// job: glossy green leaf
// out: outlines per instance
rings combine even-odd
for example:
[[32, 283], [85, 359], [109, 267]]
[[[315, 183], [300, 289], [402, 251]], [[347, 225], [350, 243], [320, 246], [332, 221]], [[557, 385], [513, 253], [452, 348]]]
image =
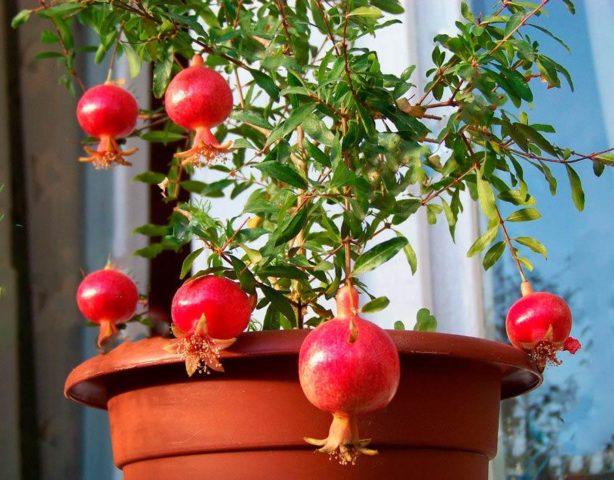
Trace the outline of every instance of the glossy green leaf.
[[545, 246], [535, 238], [522, 236], [523, 237], [516, 237], [514, 240], [519, 243], [528, 247], [533, 251], [547, 258], [547, 250]]
[[307, 207], [302, 208], [295, 214], [276, 240], [275, 245], [280, 245], [289, 241], [296, 237], [301, 230], [307, 222], [310, 209]]
[[288, 165], [273, 161], [268, 161], [256, 165], [256, 168], [274, 179], [295, 187], [302, 189], [306, 189], [308, 185], [305, 179], [293, 168]]
[[380, 9], [376, 7], [370, 6], [372, 7], [364, 6], [363, 7], [359, 7], [351, 11], [347, 16], [355, 16], [366, 17], [376, 19], [381, 17], [382, 13]]
[[492, 226], [474, 242], [467, 252], [467, 256], [470, 257], [480, 252], [486, 248], [496, 237], [498, 233], [500, 224], [496, 223]]
[[204, 250], [204, 246], [200, 248], [195, 250], [188, 254], [184, 260], [181, 268], [180, 275], [180, 279], [183, 279], [190, 273], [193, 263]]
[[28, 9], [24, 9], [14, 16], [11, 22], [11, 27], [15, 29], [24, 24], [28, 21], [33, 11]]
[[288, 319], [292, 325], [296, 325], [296, 320], [294, 311], [292, 306], [288, 299], [283, 294], [276, 290], [272, 288], [265, 285], [261, 285], [260, 287], [265, 296], [270, 302], [276, 310]]
[[366, 313], [374, 313], [383, 310], [390, 304], [390, 300], [387, 297], [383, 296], [382, 297], [378, 297], [368, 302], [361, 307], [361, 312]]
[[501, 241], [491, 246], [484, 256], [482, 263], [485, 270], [487, 270], [495, 264], [499, 259], [505, 250], [506, 246], [505, 242]]
[[571, 166], [567, 164], [566, 169], [568, 177], [571, 190], [571, 194], [573, 202], [575, 206], [578, 211], [582, 211], [584, 208], [585, 200], [585, 196], [580, 178], [575, 170]]
[[476, 174], [477, 187], [479, 204], [484, 214], [490, 219], [497, 218], [497, 209], [495, 201], [495, 196], [491, 184], [482, 178], [482, 173], [477, 169]]
[[533, 221], [541, 218], [541, 214], [537, 209], [533, 208], [525, 208], [516, 211], [509, 215], [506, 219], [506, 221], [511, 222], [520, 222]]
[[169, 47], [166, 51], [163, 57], [158, 60], [155, 64], [153, 72], [153, 93], [156, 98], [160, 98], [163, 96], [171, 77], [173, 63], [174, 53], [173, 49]]
[[353, 274], [357, 276], [372, 270], [393, 258], [399, 251], [408, 244], [408, 240], [404, 237], [397, 237], [380, 243], [358, 257], [354, 265]]

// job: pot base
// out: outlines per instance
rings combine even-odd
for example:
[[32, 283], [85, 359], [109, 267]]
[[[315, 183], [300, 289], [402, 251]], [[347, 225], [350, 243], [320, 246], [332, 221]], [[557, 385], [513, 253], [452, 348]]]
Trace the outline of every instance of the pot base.
[[496, 453], [500, 399], [523, 393], [539, 384], [542, 379], [523, 352], [499, 343], [452, 335], [410, 332], [389, 332], [400, 352], [402, 377], [397, 394], [387, 408], [358, 419], [360, 438], [372, 438], [371, 446], [381, 453], [375, 457], [359, 457], [356, 466], [342, 466], [304, 443], [303, 436], [319, 438], [327, 434], [332, 416], [313, 407], [305, 398], [298, 382], [298, 350], [307, 331], [245, 333], [234, 346], [222, 355], [225, 373], [187, 377], [180, 358], [161, 350], [168, 340], [157, 338], [120, 346], [108, 354], [89, 360], [73, 371], [67, 380], [66, 395], [83, 403], [108, 408], [115, 464], [125, 471], [125, 480], [225, 478], [232, 479], [337, 479], [418, 478], [422, 480], [487, 480], [488, 462]]
[[124, 469], [124, 480], [151, 480], [154, 471], [155, 477], [167, 480], [188, 480], [205, 478], [231, 480], [260, 480], [283, 479], [302, 480], [329, 479], [368, 480], [380, 478], [383, 471], [387, 480], [404, 480], [412, 478], [423, 480], [474, 480], [488, 477], [488, 456], [470, 452], [421, 449], [393, 449], [387, 448], [382, 450], [378, 456], [358, 459], [357, 464], [353, 466], [342, 466], [311, 450], [265, 450], [253, 452], [212, 453], [179, 457], [154, 459], [127, 465]]

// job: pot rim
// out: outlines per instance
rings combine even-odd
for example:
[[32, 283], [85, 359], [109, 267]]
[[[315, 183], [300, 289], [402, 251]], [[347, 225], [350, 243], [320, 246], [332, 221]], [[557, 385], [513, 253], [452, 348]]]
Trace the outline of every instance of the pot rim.
[[[410, 356], [435, 357], [464, 360], [493, 365], [500, 369], [502, 382], [501, 398], [506, 399], [525, 393], [538, 387], [542, 382], [542, 375], [525, 352], [503, 343], [479, 338], [443, 333], [387, 330], [397, 347], [401, 357]], [[90, 407], [105, 409], [110, 395], [106, 386], [113, 383], [112, 375], [132, 370], [174, 364], [183, 369], [183, 361], [178, 354], [170, 353], [162, 348], [173, 340], [156, 336], [134, 342], [126, 341], [106, 354], [100, 354], [85, 361], [72, 370], [66, 379], [64, 393], [67, 398]], [[222, 359], [280, 356], [297, 356], [302, 342], [310, 330], [247, 332], [240, 335], [235, 343], [221, 354]], [[198, 380], [199, 376], [193, 376], [193, 380]]]

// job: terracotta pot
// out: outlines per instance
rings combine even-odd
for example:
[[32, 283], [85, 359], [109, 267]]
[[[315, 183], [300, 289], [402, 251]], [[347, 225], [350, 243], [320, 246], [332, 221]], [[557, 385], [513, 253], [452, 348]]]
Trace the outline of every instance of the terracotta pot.
[[500, 399], [522, 394], [541, 384], [541, 377], [522, 352], [506, 345], [474, 338], [443, 334], [390, 331], [400, 351], [402, 378], [398, 393], [388, 408], [360, 420], [361, 438], [372, 438], [372, 446], [381, 452], [377, 457], [360, 457], [356, 466], [342, 466], [317, 453], [302, 440], [303, 436], [322, 438], [327, 435], [331, 416], [316, 409], [304, 398], [298, 382], [297, 355], [306, 331], [244, 333], [232, 348], [223, 354], [224, 374], [195, 375], [188, 380], [181, 359], [161, 349], [168, 340], [156, 338], [123, 344], [109, 353], [88, 360], [73, 370], [66, 382], [65, 393], [68, 398], [93, 407], [108, 408], [115, 464], [122, 469], [126, 480], [186, 480], [211, 478], [240, 479], [371, 479], [474, 480], [487, 479], [488, 462], [496, 453]]

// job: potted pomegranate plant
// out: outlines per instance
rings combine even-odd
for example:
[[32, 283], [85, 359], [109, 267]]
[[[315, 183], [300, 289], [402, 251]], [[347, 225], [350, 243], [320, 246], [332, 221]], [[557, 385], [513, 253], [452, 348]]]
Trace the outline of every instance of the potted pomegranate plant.
[[[184, 142], [168, 160], [168, 170], [141, 172], [135, 180], [156, 185], [174, 209], [166, 224], [141, 226], [138, 233], [153, 237], [148, 247], [136, 253], [149, 257], [199, 241], [203, 246], [186, 256], [181, 271], [187, 277], [198, 257], [207, 264], [178, 290], [172, 305], [173, 336], [124, 343], [78, 366], [66, 380], [67, 397], [109, 411], [115, 462], [129, 480], [159, 477], [170, 479], [220, 475], [236, 478], [362, 478], [410, 470], [418, 478], [486, 479], [488, 462], [496, 452], [499, 401], [538, 386], [546, 362], [557, 363], [558, 350], [576, 351], [580, 344], [570, 336], [571, 314], [564, 300], [550, 292], [533, 293], [524, 271], [532, 267], [522, 250], [546, 251], [538, 239], [512, 236], [507, 225], [539, 217], [524, 177], [524, 169], [537, 168], [556, 192], [551, 166], [566, 170], [576, 207], [583, 209], [582, 184], [573, 164], [592, 161], [597, 176], [614, 161], [609, 149], [585, 155], [547, 140], [554, 127], [533, 123], [524, 107], [533, 100], [533, 89], [572, 83], [566, 68], [542, 53], [530, 35], [549, 0], [536, 3], [502, 1], [489, 16], [476, 17], [464, 2], [457, 32], [435, 37], [431, 68], [422, 93], [412, 83], [413, 66], [396, 75], [382, 71], [367, 39], [398, 19], [404, 8], [399, 0], [296, 1], [137, 1], [43, 0], [35, 9], [22, 11], [13, 21], [16, 27], [35, 13], [53, 24], [43, 41], [57, 46], [68, 73], [63, 82], [80, 98], [76, 117], [88, 137], [81, 161], [99, 169], [129, 164], [131, 134], [150, 142]], [[405, 258], [412, 273], [417, 268], [415, 251], [397, 228], [423, 208], [431, 224], [443, 216], [452, 234], [465, 202], [465, 191], [486, 216], [487, 227], [467, 254], [483, 254], [483, 267], [489, 269], [507, 250], [518, 267], [523, 297], [509, 310], [508, 332], [514, 347], [480, 339], [433, 333], [436, 322], [427, 311], [421, 311], [414, 331], [384, 331], [360, 316], [360, 311], [374, 311], [387, 307], [388, 299], [371, 297], [360, 276], [395, 258]], [[85, 277], [77, 295], [83, 316], [100, 326], [99, 344], [103, 346], [134, 313], [138, 297], [130, 279], [111, 266]], [[135, 75], [144, 63], [152, 66], [152, 95], [163, 100], [163, 107], [140, 111], [134, 97], [113, 78], [113, 62], [123, 55]], [[108, 82], [80, 91], [74, 56], [93, 50], [97, 63], [110, 56]], [[205, 201], [182, 201], [182, 192], [212, 198], [224, 196], [244, 198], [241, 215], [225, 219], [213, 218]], [[94, 49], [79, 49], [70, 33], [77, 22], [100, 39]], [[222, 179], [209, 183], [191, 178], [197, 169], [215, 170]], [[516, 209], [505, 219], [499, 207], [503, 201]], [[328, 463], [309, 443], [340, 460]], [[433, 118], [444, 126], [433, 130]], [[336, 297], [336, 309], [326, 302]]]

